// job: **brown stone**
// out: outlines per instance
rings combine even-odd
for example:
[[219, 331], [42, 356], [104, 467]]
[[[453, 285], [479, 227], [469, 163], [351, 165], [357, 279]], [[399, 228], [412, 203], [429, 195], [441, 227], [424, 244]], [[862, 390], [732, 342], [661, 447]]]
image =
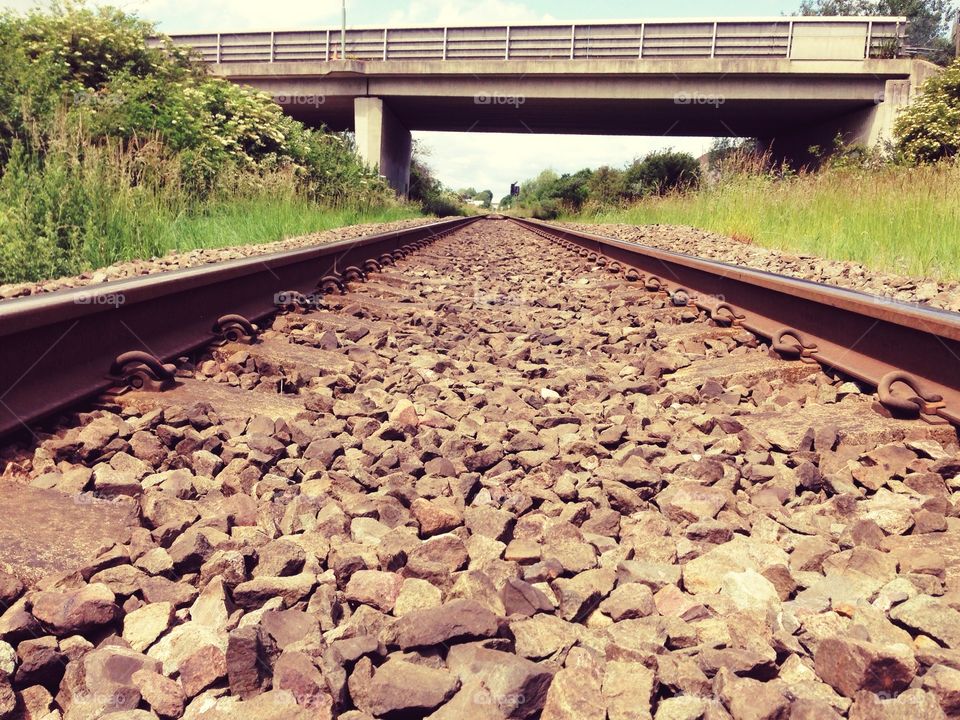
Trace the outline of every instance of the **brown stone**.
[[33, 599], [32, 615], [57, 636], [68, 635], [111, 623], [119, 613], [119, 609], [115, 603], [115, 596], [105, 584], [92, 584], [73, 590], [39, 592]]
[[131, 677], [133, 684], [139, 691], [143, 699], [151, 708], [154, 712], [162, 718], [177, 718], [182, 714], [185, 701], [184, 693], [179, 683], [166, 677], [159, 673], [144, 668], [135, 672]]
[[57, 688], [63, 675], [67, 660], [60, 650], [56, 638], [49, 636], [40, 638], [21, 641], [17, 647], [18, 662], [14, 679], [19, 687], [38, 684], [53, 690]]
[[301, 652], [284, 651], [274, 665], [273, 684], [274, 689], [287, 690], [293, 694], [299, 706], [316, 710], [319, 717], [332, 717], [333, 701], [324, 677], [308, 655]]
[[493, 637], [498, 633], [498, 618], [489, 610], [473, 600], [454, 600], [434, 608], [411, 612], [396, 621], [392, 628], [392, 643], [403, 649], [413, 648], [460, 641]]
[[548, 690], [541, 718], [543, 720], [607, 720], [607, 708], [601, 686], [601, 678], [589, 669], [583, 668], [564, 668], [558, 672]]
[[353, 574], [347, 584], [344, 593], [348, 600], [372, 606], [383, 612], [391, 612], [403, 586], [403, 578], [399, 574], [374, 570], [360, 570]]
[[220, 680], [227, 677], [227, 666], [225, 654], [218, 647], [207, 645], [196, 650], [180, 664], [180, 680], [186, 697], [193, 697]]
[[270, 684], [270, 661], [262, 643], [259, 628], [247, 626], [231, 631], [228, 637], [228, 643], [225, 657], [227, 672], [231, 693], [242, 698], [248, 698], [258, 694]]
[[504, 716], [514, 718], [525, 718], [535, 714], [542, 709], [553, 674], [549, 668], [509, 653], [484, 648], [478, 643], [452, 646], [446, 657], [447, 667], [457, 675], [465, 690], [471, 694], [470, 700], [474, 706], [495, 706]]
[[852, 698], [858, 691], [864, 690], [876, 693], [897, 693], [908, 687], [917, 672], [917, 663], [910, 649], [901, 645], [883, 646], [851, 638], [829, 637], [819, 643], [815, 656], [816, 671], [820, 678], [846, 697]]
[[[350, 692], [358, 708], [377, 716], [388, 716], [395, 713], [422, 714], [437, 707], [451, 698], [461, 686], [456, 676], [447, 671], [398, 660], [390, 660], [375, 671], [371, 678], [361, 685], [351, 679]], [[358, 667], [355, 673], [364, 671]]]

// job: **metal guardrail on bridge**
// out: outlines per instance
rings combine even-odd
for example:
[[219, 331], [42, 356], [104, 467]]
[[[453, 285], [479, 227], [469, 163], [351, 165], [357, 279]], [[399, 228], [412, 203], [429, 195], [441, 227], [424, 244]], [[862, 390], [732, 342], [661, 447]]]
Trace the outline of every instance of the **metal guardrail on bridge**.
[[799, 60], [852, 60], [877, 57], [897, 57], [903, 45], [906, 19], [901, 17], [782, 17], [714, 20], [666, 20], [606, 23], [515, 25], [458, 27], [347, 28], [343, 49], [340, 29], [170, 35], [174, 45], [191, 47], [208, 63], [311, 61], [328, 61], [341, 58], [371, 61], [622, 59], [659, 58], [779, 58]]

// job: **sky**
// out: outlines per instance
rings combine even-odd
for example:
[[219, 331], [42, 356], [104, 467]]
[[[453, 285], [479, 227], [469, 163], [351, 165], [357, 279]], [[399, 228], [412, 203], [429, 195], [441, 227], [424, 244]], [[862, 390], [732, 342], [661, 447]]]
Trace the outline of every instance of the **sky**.
[[[561, 173], [602, 165], [620, 166], [655, 149], [670, 147], [701, 155], [711, 143], [708, 138], [616, 137], [414, 132], [415, 139], [429, 152], [428, 162], [443, 183], [452, 188], [491, 189], [496, 200], [509, 192], [509, 183], [531, 178], [547, 167]], [[694, 17], [776, 16], [795, 12], [801, 0], [672, 0], [668, 2], [645, 0], [598, 0], [589, 4], [581, 0], [413, 0], [407, 3], [388, 0], [347, 0], [347, 26], [361, 25], [374, 26], [408, 24], [451, 25], [480, 23], [501, 24]], [[166, 33], [256, 30], [271, 30], [340, 27], [341, 0], [204, 0], [188, 3], [181, 0], [112, 0], [111, 4], [156, 23]], [[23, 11], [38, 3], [33, 0], [0, 0], [0, 7]]]

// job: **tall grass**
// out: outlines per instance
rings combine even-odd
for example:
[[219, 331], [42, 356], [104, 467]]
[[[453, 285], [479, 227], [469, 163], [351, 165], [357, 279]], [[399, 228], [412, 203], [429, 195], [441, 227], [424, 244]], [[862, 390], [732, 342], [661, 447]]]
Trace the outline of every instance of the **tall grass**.
[[171, 251], [266, 242], [357, 222], [394, 220], [420, 215], [415, 207], [384, 200], [382, 190], [374, 189], [367, 195], [359, 186], [348, 202], [332, 199], [320, 205], [300, 190], [293, 169], [256, 172], [244, 169], [221, 173], [214, 191], [200, 198], [183, 185], [185, 155], [170, 153], [158, 138], [148, 138], [131, 143], [111, 140], [94, 143], [64, 124], [48, 137], [42, 152], [16, 144], [0, 178], [0, 282], [32, 281], [74, 274], [120, 261], [161, 256]]
[[642, 224], [655, 223], [690, 225], [729, 235], [764, 247], [801, 254], [811, 254], [834, 259], [857, 261], [875, 269], [936, 278], [960, 278], [960, 162], [945, 162], [926, 166], [833, 167], [817, 172], [778, 177], [768, 173], [740, 172], [730, 174], [696, 192], [648, 198], [625, 208], [595, 210], [579, 217], [592, 222]]

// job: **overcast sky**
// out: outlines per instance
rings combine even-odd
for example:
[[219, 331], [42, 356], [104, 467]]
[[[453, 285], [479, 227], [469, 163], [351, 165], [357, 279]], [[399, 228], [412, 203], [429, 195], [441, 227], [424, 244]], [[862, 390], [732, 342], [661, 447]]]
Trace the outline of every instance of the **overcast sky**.
[[[562, 173], [605, 164], [618, 166], [655, 148], [673, 147], [699, 155], [709, 147], [709, 139], [693, 138], [568, 136], [417, 132], [413, 135], [430, 150], [429, 162], [443, 182], [453, 188], [472, 186], [493, 191], [496, 200], [508, 192], [510, 181], [528, 179], [547, 166]], [[607, 20], [683, 17], [775, 16], [796, 11], [800, 0], [672, 0], [668, 3], [645, 0], [609, 0], [587, 3], [582, 0], [413, 0], [405, 3], [392, 0], [347, 0], [348, 25], [419, 24], [455, 25], [477, 23], [504, 24], [529, 22]], [[209, 0], [187, 3], [182, 0], [117, 0], [110, 3], [158, 24], [161, 30], [171, 33], [189, 31], [193, 32], [319, 28], [339, 25], [341, 2], [337, 0]], [[0, 7], [22, 10], [37, 4], [31, 0], [0, 0]]]

